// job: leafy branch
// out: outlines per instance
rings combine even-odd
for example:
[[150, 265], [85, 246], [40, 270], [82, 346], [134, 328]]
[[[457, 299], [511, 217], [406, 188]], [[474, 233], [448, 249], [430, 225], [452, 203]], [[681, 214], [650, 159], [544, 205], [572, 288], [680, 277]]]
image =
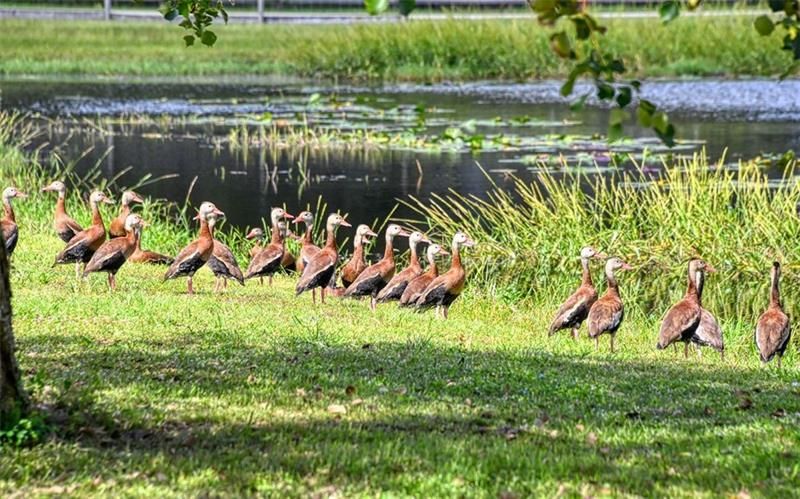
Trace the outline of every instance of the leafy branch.
[[167, 21], [172, 21], [179, 17], [184, 19], [178, 24], [188, 32], [183, 38], [187, 47], [194, 45], [196, 39], [200, 40], [203, 45], [213, 46], [217, 40], [216, 34], [208, 28], [212, 25], [215, 19], [221, 17], [227, 25], [228, 19], [228, 14], [224, 7], [222, 0], [166, 0], [159, 10]]

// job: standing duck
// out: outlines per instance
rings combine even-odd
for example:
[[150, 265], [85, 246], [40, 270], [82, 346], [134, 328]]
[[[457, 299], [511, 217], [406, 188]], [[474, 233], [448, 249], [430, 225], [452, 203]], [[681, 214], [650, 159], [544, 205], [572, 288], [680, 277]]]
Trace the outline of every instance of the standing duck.
[[578, 332], [582, 324], [586, 319], [592, 306], [598, 298], [598, 294], [593, 284], [589, 264], [591, 258], [607, 258], [592, 247], [588, 246], [581, 249], [580, 258], [582, 269], [582, 279], [579, 287], [559, 308], [549, 328], [550, 336], [563, 329], [571, 329], [573, 339], [578, 339]]
[[132, 191], [126, 191], [122, 194], [121, 203], [121, 210], [117, 217], [112, 220], [109, 227], [109, 238], [126, 237], [125, 223], [131, 212], [130, 203], [143, 203], [142, 198], [136, 193]]
[[[336, 232], [339, 226], [352, 227], [349, 223], [345, 221], [341, 215], [335, 214], [330, 214], [327, 220], [326, 227], [326, 245], [315, 254], [307, 263], [299, 281], [296, 287], [296, 295], [300, 295], [304, 291], [317, 289], [317, 287], [321, 288], [321, 298], [323, 304], [326, 289], [330, 284], [334, 276], [336, 267], [338, 260], [338, 247], [336, 241]], [[312, 296], [315, 303], [315, 295], [312, 295]]]
[[[706, 308], [700, 305], [700, 319], [697, 327], [690, 338], [690, 342], [700, 347], [710, 347], [719, 352], [722, 360], [724, 360], [724, 341], [721, 328], [715, 317]], [[699, 299], [702, 304], [702, 299], [705, 277], [704, 273], [696, 273], [696, 286]]]
[[313, 243], [313, 235], [314, 217], [312, 213], [308, 211], [302, 211], [295, 219], [295, 223], [305, 223], [306, 229], [302, 238], [301, 239], [301, 248], [296, 267], [297, 272], [302, 275], [307, 264], [320, 250], [320, 248]]
[[[297, 269], [296, 262], [296, 258], [288, 248], [286, 248], [281, 261], [281, 268], [286, 272], [295, 272]], [[285, 221], [280, 221], [278, 225], [282, 238], [285, 242], [288, 238], [299, 239], [289, 228]]]
[[10, 258], [18, 242], [18, 227], [11, 200], [15, 198], [24, 198], [28, 196], [14, 187], [7, 187], [2, 194], [2, 200], [4, 208], [4, 216], [0, 221], [0, 229], [8, 257]]
[[388, 282], [394, 275], [396, 269], [393, 252], [393, 239], [397, 236], [410, 237], [409, 233], [402, 229], [399, 225], [392, 224], [387, 227], [385, 234], [385, 250], [383, 258], [374, 264], [366, 268], [346, 289], [343, 295], [344, 297], [371, 296], [370, 307], [373, 311], [375, 310], [377, 294], [385, 287]]
[[[62, 264], [74, 262], [77, 264], [89, 262], [94, 253], [106, 240], [106, 232], [101, 213], [99, 207], [99, 203], [113, 204], [113, 201], [107, 197], [101, 191], [94, 191], [90, 196], [90, 203], [92, 214], [92, 224], [86, 229], [77, 233], [67, 243], [64, 249], [56, 256], [55, 264]], [[76, 273], [79, 270], [76, 265]]]
[[249, 256], [252, 258], [256, 256], [263, 248], [266, 240], [266, 236], [264, 232], [259, 226], [250, 230], [245, 237], [248, 240], [253, 240], [254, 242], [253, 246], [249, 249]]
[[353, 240], [354, 246], [354, 251], [347, 263], [341, 268], [341, 278], [344, 288], [346, 288], [355, 281], [358, 276], [368, 267], [364, 257], [364, 243], [368, 241], [367, 236], [377, 237], [376, 233], [372, 231], [368, 225], [362, 224], [357, 227], [355, 236]]
[[400, 306], [409, 306], [415, 303], [427, 287], [438, 275], [438, 270], [435, 259], [436, 255], [448, 255], [449, 253], [437, 244], [432, 244], [428, 246], [427, 253], [428, 269], [422, 274], [410, 281], [403, 292], [400, 298]]
[[198, 215], [194, 218], [200, 220], [200, 231], [197, 239], [182, 249], [168, 269], [163, 280], [186, 276], [188, 277], [188, 294], [194, 294], [193, 285], [193, 275], [211, 258], [213, 251], [213, 239], [208, 220], [209, 216], [215, 216], [224, 217], [224, 213], [211, 202], [205, 202], [200, 205]]
[[44, 192], [58, 192], [58, 197], [56, 203], [54, 218], [54, 228], [59, 238], [66, 243], [70, 241], [75, 235], [83, 230], [79, 224], [67, 214], [65, 205], [66, 185], [60, 181], [55, 181], [41, 190]]
[[409, 237], [410, 257], [409, 266], [393, 276], [387, 285], [379, 292], [376, 298], [378, 303], [381, 303], [393, 300], [399, 300], [409, 283], [414, 279], [422, 274], [422, 268], [420, 264], [417, 252], [417, 245], [422, 242], [430, 245], [430, 240], [421, 233], [415, 230]]
[[780, 369], [783, 355], [789, 343], [791, 335], [790, 322], [788, 317], [783, 310], [779, 288], [780, 272], [780, 266], [779, 262], [774, 262], [771, 273], [771, 283], [770, 302], [768, 308], [759, 318], [755, 333], [755, 341], [762, 363], [770, 362], [774, 356], [778, 355], [778, 366]]
[[[244, 277], [232, 252], [228, 246], [214, 238], [212, 254], [207, 263], [215, 277], [215, 284], [214, 291], [217, 292], [221, 291], [223, 287], [227, 287], [227, 280], [236, 280], [239, 284], [244, 285]], [[214, 233], [214, 228], [218, 217], [213, 213], [207, 216], [209, 229], [213, 239]]]
[[700, 259], [694, 259], [689, 262], [688, 269], [688, 283], [686, 295], [668, 311], [663, 320], [660, 330], [657, 345], [657, 349], [664, 349], [674, 342], [681, 341], [685, 343], [683, 356], [688, 357], [688, 345], [700, 322], [701, 314], [701, 297], [697, 285], [699, 281], [698, 275], [707, 272], [712, 273], [716, 270], [704, 261]]
[[461, 261], [460, 247], [474, 247], [476, 243], [464, 233], [459, 231], [453, 237], [451, 250], [452, 254], [451, 266], [448, 271], [432, 280], [416, 301], [417, 308], [429, 308], [436, 305], [437, 317], [441, 311], [443, 318], [447, 319], [449, 307], [458, 297], [464, 288], [466, 273]]
[[281, 267], [281, 263], [285, 250], [285, 241], [279, 226], [279, 222], [284, 219], [290, 219], [295, 217], [285, 212], [283, 208], [276, 207], [271, 210], [272, 236], [270, 244], [263, 248], [256, 256], [252, 258], [245, 274], [245, 279], [250, 279], [254, 277], [268, 276], [270, 285], [272, 284], [272, 277]]
[[587, 317], [588, 321], [589, 337], [595, 339], [595, 349], [599, 348], [599, 336], [606, 333], [610, 334], [610, 351], [614, 353], [614, 343], [615, 335], [624, 318], [624, 306], [619, 294], [619, 290], [615, 272], [619, 270], [629, 270], [633, 268], [618, 257], [612, 257], [606, 262], [605, 271], [607, 283], [607, 289], [604, 295], [591, 306]]
[[98, 272], [106, 272], [108, 276], [108, 284], [111, 291], [116, 289], [115, 275], [121, 267], [133, 253], [135, 250], [137, 241], [141, 235], [141, 229], [144, 224], [140, 216], [135, 214], [132, 214], [127, 217], [124, 225], [126, 232], [126, 237], [111, 239], [103, 243], [94, 253], [84, 269], [83, 274], [84, 279], [89, 273]]

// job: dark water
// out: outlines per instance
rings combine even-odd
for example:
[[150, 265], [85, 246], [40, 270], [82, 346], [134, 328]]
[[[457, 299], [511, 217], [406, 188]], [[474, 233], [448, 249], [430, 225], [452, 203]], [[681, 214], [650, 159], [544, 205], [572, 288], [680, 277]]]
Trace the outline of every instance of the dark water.
[[[294, 82], [247, 81], [137, 82], [36, 81], [0, 80], [1, 106], [54, 119], [32, 147], [47, 143], [46, 151], [55, 151], [81, 175], [99, 167], [102, 177], [111, 178], [128, 169], [117, 184], [133, 185], [145, 175], [178, 175], [140, 188], [143, 194], [182, 202], [196, 176], [191, 198], [194, 204], [211, 199], [227, 213], [231, 223], [239, 226], [256, 225], [272, 206], [285, 204], [291, 212], [316, 204], [319, 197], [357, 222], [384, 218], [401, 201], [412, 195], [424, 200], [452, 189], [463, 194], [483, 195], [494, 183], [510, 185], [510, 173], [531, 180], [545, 167], [560, 175], [564, 168], [532, 162], [522, 157], [552, 158], [558, 152], [590, 174], [611, 175], [605, 143], [595, 135], [605, 132], [608, 111], [591, 105], [576, 115], [559, 98], [557, 83], [514, 85], [473, 84], [460, 86], [366, 88], [352, 87], [322, 87]], [[683, 139], [694, 141], [681, 147], [680, 154], [690, 154], [704, 147], [713, 159], [727, 151], [728, 160], [800, 149], [800, 82], [743, 81], [739, 82], [688, 81], [646, 83], [646, 97], [667, 108]], [[421, 109], [425, 109], [425, 134], [436, 135], [459, 125], [473, 135], [507, 134], [522, 140], [522, 147], [473, 151], [464, 148], [440, 152], [407, 147], [364, 148], [275, 147], [265, 143], [231, 148], [230, 129], [244, 126], [256, 131], [253, 120], [268, 112], [279, 119], [345, 129], [363, 127], [397, 133], [417, 127]], [[659, 149], [656, 143], [634, 140], [629, 149], [637, 153], [644, 147]], [[634, 137], [650, 137], [648, 132], [630, 125], [625, 131]], [[574, 138], [555, 140], [541, 139], [551, 133]], [[490, 181], [476, 165], [477, 161], [489, 172]], [[512, 127], [512, 120], [536, 122]], [[401, 208], [396, 215], [409, 215], [409, 210]]]

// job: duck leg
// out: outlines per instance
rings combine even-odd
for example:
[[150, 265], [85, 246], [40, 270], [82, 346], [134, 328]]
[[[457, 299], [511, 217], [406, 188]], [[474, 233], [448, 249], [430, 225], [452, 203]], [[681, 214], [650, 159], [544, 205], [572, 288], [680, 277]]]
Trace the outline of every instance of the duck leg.
[[778, 369], [781, 369], [782, 363], [782, 356], [779, 355], [777, 361], [777, 365]]
[[615, 334], [612, 334], [610, 338], [610, 343], [611, 353], [614, 353], [615, 351], [614, 343], [615, 341]]
[[109, 274], [110, 278], [110, 282], [111, 288], [112, 291], [116, 291], [116, 279], [115, 274]]
[[599, 337], [595, 337], [594, 339], [595, 343], [595, 350], [598, 351], [599, 349]]
[[193, 295], [194, 294], [193, 285], [193, 277], [191, 276], [189, 276], [188, 281], [188, 293], [189, 295]]
[[323, 304], [325, 303], [325, 289], [323, 286], [320, 291], [321, 301], [322, 305]]
[[579, 330], [577, 326], [576, 326], [572, 328], [572, 336], [574, 340], [578, 340], [579, 336]]
[[76, 279], [80, 280], [81, 276], [80, 262], [76, 262], [75, 265], [75, 269]]
[[372, 312], [375, 312], [376, 308], [376, 299], [374, 295], [372, 295], [370, 301], [370, 308]]
[[272, 275], [270, 274], [268, 278], [269, 285], [271, 288], [272, 284]]
[[264, 286], [263, 285], [263, 276], [260, 276], [259, 279], [260, 285]]
[[687, 359], [688, 359], [689, 342], [685, 342], [684, 347], [684, 358]]

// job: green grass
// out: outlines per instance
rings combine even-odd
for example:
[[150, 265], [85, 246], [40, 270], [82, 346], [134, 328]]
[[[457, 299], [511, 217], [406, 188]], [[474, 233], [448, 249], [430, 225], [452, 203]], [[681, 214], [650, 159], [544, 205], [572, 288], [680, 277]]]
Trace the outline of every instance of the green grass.
[[[77, 283], [71, 266], [50, 268], [51, 258], [62, 246], [49, 229], [53, 199], [36, 194], [17, 205], [22, 235], [13, 260], [14, 321], [20, 365], [37, 410], [47, 419], [50, 431], [38, 446], [0, 451], [0, 495], [37, 496], [51, 494], [178, 497], [208, 495], [476, 496], [632, 496], [695, 497], [733, 495], [746, 491], [756, 496], [792, 497], [800, 484], [800, 375], [794, 343], [781, 370], [760, 367], [751, 342], [753, 316], [720, 316], [728, 347], [725, 362], [710, 352], [686, 361], [674, 351], [658, 352], [653, 348], [660, 314], [684, 284], [650, 308], [639, 298], [639, 272], [621, 276], [622, 291], [630, 312], [618, 335], [618, 353], [610, 355], [606, 339], [598, 353], [587, 339], [547, 338], [545, 328], [558, 302], [578, 280], [578, 270], [565, 245], [563, 267], [553, 268], [537, 299], [501, 300], [484, 275], [472, 272], [465, 296], [454, 305], [448, 322], [382, 305], [373, 315], [365, 302], [332, 300], [324, 306], [312, 307], [309, 296], [293, 297], [294, 278], [281, 277], [272, 288], [251, 283], [214, 296], [209, 272], [199, 273], [196, 297], [183, 295], [185, 282], [160, 282], [162, 269], [125, 265], [118, 276], [118, 293], [108, 293], [102, 275]], [[190, 236], [187, 229], [171, 220], [164, 206], [149, 202], [144, 208], [145, 217], [154, 224], [145, 235], [146, 247], [172, 253]], [[1, 180], [33, 192], [46, 181], [40, 168], [14, 146], [0, 144]], [[473, 270], [483, 264], [482, 253], [469, 253], [465, 264]], [[71, 206], [83, 223], [89, 216], [73, 196]], [[492, 247], [485, 234], [475, 231], [482, 247]]]
[[[219, 43], [213, 48], [183, 48], [180, 28], [163, 23], [115, 23], [0, 20], [4, 41], [0, 46], [0, 75], [38, 74], [177, 76], [218, 75], [283, 75], [351, 79], [431, 81], [446, 79], [456, 80], [557, 78], [565, 76], [569, 68], [551, 54], [548, 41], [551, 31], [539, 25], [533, 17], [529, 20], [414, 22], [385, 25], [327, 26], [218, 26]], [[776, 75], [782, 73], [790, 62], [790, 55], [780, 49], [779, 34], [761, 38], [752, 27], [752, 19], [745, 17], [720, 18], [681, 18], [665, 27], [657, 19], [617, 20], [608, 22], [607, 48], [623, 57], [631, 73], [638, 76]]]

